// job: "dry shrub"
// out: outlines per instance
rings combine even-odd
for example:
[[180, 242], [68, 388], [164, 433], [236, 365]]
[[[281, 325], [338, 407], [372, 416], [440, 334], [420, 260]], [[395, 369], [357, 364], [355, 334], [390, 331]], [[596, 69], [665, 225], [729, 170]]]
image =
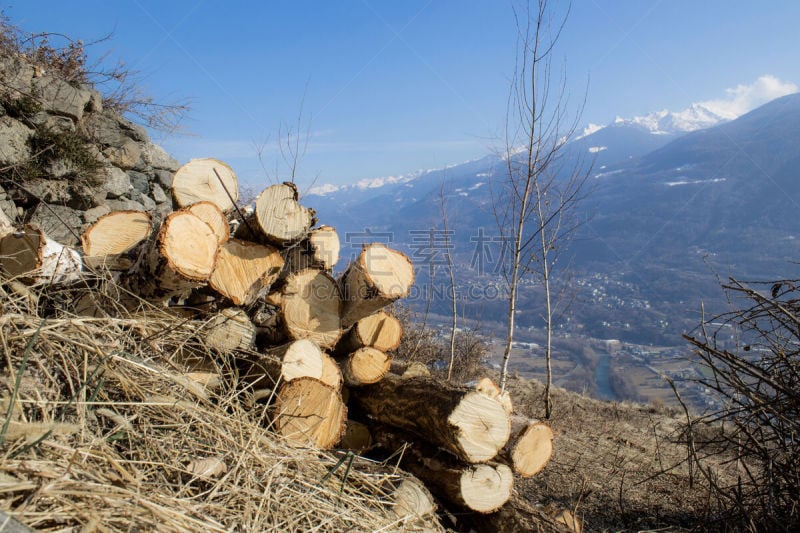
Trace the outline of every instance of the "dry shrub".
[[[723, 288], [735, 310], [704, 321], [697, 336], [686, 336], [705, 371], [703, 377], [696, 380], [700, 386], [714, 392], [718, 405], [711, 413], [689, 420], [688, 435], [689, 449], [700, 470], [708, 479], [725, 511], [722, 518], [730, 527], [755, 531], [794, 531], [800, 528], [800, 506], [797, 501], [800, 490], [800, 429], [800, 280], [759, 283], [744, 283], [731, 279]], [[720, 455], [730, 457], [738, 472], [735, 482], [722, 483], [704, 459]]]
[[[347, 469], [335, 452], [290, 448], [268, 431], [265, 408], [245, 409], [253, 403], [248, 392], [230, 386], [218, 377], [228, 375], [224, 359], [211, 364], [202, 356], [208, 352], [197, 334], [203, 325], [144, 305], [134, 314], [119, 318], [93, 318], [54, 313], [49, 319], [37, 316], [43, 299], [16, 284], [0, 284], [2, 307], [0, 318], [0, 402], [2, 450], [0, 461], [0, 510], [41, 531], [93, 530], [116, 531], [412, 531], [416, 527], [399, 521], [391, 514], [388, 496], [401, 476], [359, 458]], [[204, 361], [203, 373], [188, 374], [191, 362]]]

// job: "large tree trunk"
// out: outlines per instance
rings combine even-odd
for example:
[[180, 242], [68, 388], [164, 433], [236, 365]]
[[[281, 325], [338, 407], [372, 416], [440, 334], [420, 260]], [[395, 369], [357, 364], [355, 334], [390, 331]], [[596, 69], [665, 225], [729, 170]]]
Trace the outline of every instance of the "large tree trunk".
[[240, 361], [240, 380], [250, 385], [254, 390], [267, 389], [274, 389], [280, 382], [288, 382], [303, 377], [320, 379], [323, 373], [323, 355], [318, 346], [311, 341], [305, 339], [292, 342], [267, 350], [262, 354], [252, 356]]
[[230, 239], [221, 246], [215, 267], [209, 279], [209, 286], [220, 294], [231, 300], [236, 305], [248, 307], [265, 293], [277, 278], [283, 266], [283, 259], [278, 251], [273, 247], [234, 239]]
[[363, 347], [347, 355], [338, 358], [340, 368], [345, 384], [351, 387], [363, 386], [375, 383], [379, 381], [386, 375], [390, 368], [392, 358], [385, 353], [377, 349], [370, 347]]
[[310, 228], [315, 221], [314, 216], [314, 211], [299, 204], [297, 188], [293, 183], [286, 182], [268, 187], [259, 194], [255, 202], [255, 210], [252, 216], [248, 217], [237, 229], [236, 236], [247, 240], [262, 241], [281, 246], [300, 241], [308, 235]]
[[352, 398], [363, 411], [380, 422], [406, 430], [427, 441], [445, 448], [464, 461], [470, 463], [486, 462], [495, 457], [508, 440], [510, 432], [510, 420], [502, 405], [495, 400], [472, 390], [453, 386], [443, 382], [423, 377], [403, 379], [390, 374], [374, 385], [351, 390]]
[[337, 346], [337, 351], [341, 353], [351, 353], [365, 346], [370, 346], [384, 352], [394, 350], [399, 346], [402, 335], [402, 326], [399, 320], [385, 311], [379, 311], [376, 313], [368, 316], [355, 323], [343, 337]]
[[80, 279], [83, 266], [82, 258], [77, 251], [54, 241], [46, 236], [41, 230], [33, 226], [26, 225], [19, 231], [10, 231], [0, 241], [0, 263], [4, 271], [12, 278], [19, 278], [27, 284], [32, 285], [59, 284], [71, 283]]
[[108, 268], [112, 270], [127, 270], [134, 266], [137, 259], [136, 252], [141, 252], [140, 247], [152, 232], [152, 222], [149, 214], [142, 211], [125, 210], [112, 212], [102, 216], [95, 222], [87, 228], [81, 238], [84, 255], [84, 261], [87, 266], [95, 268], [99, 267]]
[[210, 158], [194, 159], [179, 168], [174, 175], [172, 183], [172, 191], [176, 204], [180, 207], [187, 207], [201, 201], [211, 201], [224, 212], [228, 212], [232, 210], [239, 196], [238, 180], [233, 170], [224, 162]]
[[341, 303], [338, 286], [330, 275], [320, 270], [307, 269], [289, 276], [281, 289], [280, 305], [278, 317], [283, 331], [289, 339], [311, 339], [324, 349], [330, 349], [334, 347], [342, 334], [340, 318]]
[[204, 200], [194, 203], [187, 207], [188, 211], [197, 216], [209, 225], [217, 236], [219, 244], [222, 245], [227, 242], [230, 237], [230, 231], [227, 218], [218, 205], [213, 202]]
[[324, 225], [310, 231], [308, 237], [295, 246], [291, 247], [286, 253], [286, 266], [285, 271], [287, 275], [307, 268], [313, 268], [331, 272], [339, 260], [340, 242], [336, 230], [332, 227]]
[[513, 474], [510, 468], [503, 464], [488, 464], [464, 465], [451, 456], [419, 442], [409, 442], [390, 428], [376, 426], [373, 430], [373, 437], [380, 446], [389, 451], [395, 452], [402, 449], [401, 455], [402, 459], [401, 466], [424, 482], [427, 488], [439, 498], [467, 509], [481, 513], [489, 513], [497, 510], [510, 499], [513, 487]]
[[391, 249], [380, 243], [366, 244], [356, 261], [350, 264], [340, 280], [343, 302], [342, 325], [347, 327], [377, 311], [396, 300], [407, 296], [414, 280], [413, 265], [405, 254]]
[[300, 446], [312, 446], [323, 449], [331, 449], [344, 435], [347, 410], [340, 395], [336, 390], [316, 379], [308, 377], [301, 377], [287, 382], [278, 392], [273, 409], [273, 426], [275, 431], [293, 445]]
[[218, 239], [210, 226], [189, 211], [181, 210], [169, 214], [164, 221], [154, 244], [148, 252], [142, 270], [132, 273], [129, 277], [133, 292], [146, 299], [165, 302], [175, 295], [185, 296], [191, 289], [205, 285], [214, 270], [218, 253]]

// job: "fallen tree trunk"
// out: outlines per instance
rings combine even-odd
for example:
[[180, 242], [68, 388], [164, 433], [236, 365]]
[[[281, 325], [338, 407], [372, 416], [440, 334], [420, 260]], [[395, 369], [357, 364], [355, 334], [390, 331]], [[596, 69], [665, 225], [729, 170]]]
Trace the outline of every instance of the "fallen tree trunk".
[[13, 230], [6, 234], [0, 241], [0, 263], [4, 271], [12, 278], [18, 278], [29, 285], [66, 284], [79, 280], [83, 269], [82, 258], [78, 252], [49, 238], [39, 229], [30, 225], [26, 225], [19, 231]]
[[279, 309], [276, 318], [283, 333], [290, 339], [311, 339], [323, 349], [330, 349], [334, 347], [342, 334], [340, 318], [341, 303], [338, 286], [330, 275], [320, 270], [308, 269], [289, 275], [281, 289]]
[[508, 440], [510, 432], [509, 416], [499, 402], [472, 390], [461, 388], [430, 378], [419, 377], [404, 379], [388, 374], [381, 382], [364, 387], [351, 389], [351, 396], [357, 406], [370, 416], [383, 423], [406, 430], [423, 439], [446, 449], [469, 464], [486, 462], [495, 457]]
[[112, 212], [102, 216], [95, 222], [87, 228], [81, 238], [85, 265], [94, 268], [101, 267], [113, 270], [128, 270], [133, 267], [138, 258], [135, 253], [146, 240], [152, 231], [152, 223], [150, 215], [143, 211], [124, 210]]
[[181, 210], [169, 214], [163, 222], [157, 238], [147, 253], [142, 269], [129, 275], [128, 280], [133, 292], [146, 299], [165, 302], [175, 295], [185, 296], [191, 289], [205, 285], [215, 268], [219, 248], [217, 236], [208, 224], [187, 210]]
[[500, 458], [505, 461], [513, 468], [514, 472], [522, 477], [530, 477], [540, 472], [547, 464], [552, 456], [554, 435], [552, 430], [546, 423], [515, 415], [511, 417], [512, 424], [510, 437], [500, 454]]
[[314, 211], [299, 204], [297, 188], [293, 183], [286, 182], [268, 187], [261, 192], [256, 199], [254, 213], [239, 226], [236, 233], [237, 237], [258, 242], [262, 241], [280, 246], [300, 241], [308, 235], [310, 228], [315, 221], [314, 216]]
[[285, 275], [308, 268], [320, 269], [328, 272], [332, 271], [339, 259], [340, 243], [338, 235], [335, 229], [329, 226], [321, 226], [312, 230], [306, 239], [288, 250], [285, 257], [286, 261]]
[[366, 346], [359, 349], [345, 356], [338, 357], [338, 361], [345, 384], [351, 387], [355, 387], [367, 385], [375, 383], [381, 380], [388, 372], [391, 364], [391, 357], [384, 352], [374, 348]]
[[249, 306], [267, 291], [278, 276], [283, 266], [283, 259], [278, 251], [273, 247], [234, 239], [230, 239], [221, 246], [214, 270], [209, 278], [209, 286], [218, 293], [229, 299], [237, 306]]
[[316, 379], [308, 377], [300, 377], [285, 383], [277, 393], [273, 410], [273, 427], [276, 433], [284, 437], [293, 446], [312, 446], [322, 449], [330, 449], [340, 440], [345, 430], [347, 410], [338, 391]]
[[270, 349], [259, 355], [254, 355], [240, 361], [240, 380], [250, 385], [254, 390], [267, 389], [273, 389], [282, 382], [288, 382], [303, 377], [320, 379], [323, 373], [323, 355], [318, 346], [309, 340], [298, 340]]
[[340, 353], [351, 353], [367, 345], [384, 352], [394, 350], [399, 346], [402, 335], [402, 326], [399, 320], [385, 311], [378, 312], [361, 319], [352, 326], [349, 331], [345, 334], [337, 345], [336, 350]]
[[490, 513], [497, 510], [510, 499], [513, 487], [513, 474], [510, 468], [503, 464], [492, 465], [488, 464], [466, 465], [460, 463], [453, 457], [419, 442], [409, 442], [390, 428], [381, 426], [373, 428], [373, 437], [378, 445], [390, 452], [401, 450], [401, 466], [424, 482], [426, 487], [436, 496], [455, 505], [480, 513]]
[[224, 162], [211, 158], [204, 158], [200, 159], [193, 159], [179, 168], [174, 175], [171, 188], [176, 204], [182, 208], [203, 201], [209, 201], [216, 205], [221, 211], [226, 213], [232, 210], [239, 196], [238, 180], [233, 170]]
[[414, 280], [413, 266], [405, 254], [391, 249], [380, 243], [366, 244], [356, 261], [350, 264], [339, 281], [343, 300], [342, 325], [347, 327], [377, 311], [396, 300], [407, 296]]

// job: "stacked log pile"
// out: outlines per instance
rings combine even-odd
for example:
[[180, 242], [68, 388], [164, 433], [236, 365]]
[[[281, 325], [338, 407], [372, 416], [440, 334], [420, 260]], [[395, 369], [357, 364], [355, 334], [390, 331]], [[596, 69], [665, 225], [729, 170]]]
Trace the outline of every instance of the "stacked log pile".
[[[269, 428], [293, 445], [331, 449], [337, 446], [360, 453], [401, 451], [401, 465], [425, 484], [410, 482], [397, 501], [407, 514], [421, 514], [434, 508], [431, 492], [440, 504], [490, 517], [512, 498], [514, 476], [533, 476], [545, 466], [552, 452], [553, 433], [546, 424], [512, 415], [510, 401], [487, 379], [474, 388], [457, 386], [425, 376], [403, 377], [391, 373], [393, 353], [402, 337], [401, 323], [384, 308], [409, 293], [414, 277], [413, 265], [404, 254], [379, 243], [367, 244], [337, 279], [334, 274], [341, 247], [334, 227], [318, 226], [314, 211], [302, 205], [292, 182], [265, 187], [250, 210], [237, 208], [239, 186], [234, 171], [220, 160], [193, 160], [175, 171], [171, 189], [175, 209], [170, 213], [123, 209], [102, 215], [81, 233], [81, 247], [59, 244], [34, 225], [17, 226], [0, 211], [0, 264], [7, 275], [31, 285], [85, 284], [100, 275], [109, 277], [130, 297], [114, 302], [133, 311], [144, 301], [178, 310], [198, 324], [198, 331], [213, 354], [225, 360], [253, 409], [266, 411]], [[97, 316], [117, 311], [84, 304], [77, 311]]]

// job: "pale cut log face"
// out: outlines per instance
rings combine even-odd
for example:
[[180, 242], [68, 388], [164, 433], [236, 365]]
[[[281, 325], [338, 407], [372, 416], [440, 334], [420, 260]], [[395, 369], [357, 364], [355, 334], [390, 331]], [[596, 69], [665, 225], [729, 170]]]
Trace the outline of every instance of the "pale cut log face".
[[276, 430], [292, 445], [301, 446], [314, 446], [325, 450], [333, 446], [342, 438], [345, 428], [347, 410], [339, 393], [332, 388], [313, 378], [302, 377], [283, 385], [276, 398], [274, 420]]
[[395, 504], [392, 510], [397, 517], [402, 518], [408, 516], [422, 516], [435, 512], [435, 506], [430, 495], [427, 491], [419, 482], [408, 479], [402, 481], [393, 494]]
[[330, 276], [319, 270], [309, 269], [292, 275], [283, 290], [281, 305], [285, 327], [289, 336], [296, 339], [308, 338], [312, 340], [324, 349], [333, 348], [341, 335], [341, 301], [337, 284]]
[[483, 462], [492, 459], [508, 441], [510, 434], [510, 420], [501, 403], [478, 392], [472, 392], [466, 395], [450, 415], [448, 422], [459, 429], [457, 439], [460, 446], [474, 462]]
[[218, 259], [213, 272], [209, 279], [209, 283], [212, 288], [238, 305], [250, 305], [262, 292], [267, 290], [278, 276], [283, 266], [283, 260], [278, 251], [272, 246], [256, 244], [236, 239], [231, 239], [220, 247]]
[[230, 232], [227, 219], [224, 214], [216, 204], [208, 201], [201, 201], [191, 205], [187, 208], [191, 213], [205, 221], [212, 229], [217, 236], [219, 244], [221, 245], [227, 242], [230, 236]]
[[150, 215], [142, 211], [118, 211], [104, 215], [88, 228], [82, 237], [82, 245], [86, 263], [93, 266], [106, 265], [112, 268], [128, 268], [133, 263], [129, 260], [124, 261], [117, 256], [131, 251], [148, 237], [152, 229], [151, 219]]
[[314, 255], [314, 260], [325, 267], [325, 269], [333, 269], [339, 260], [340, 252], [340, 241], [337, 233], [334, 228], [327, 226], [322, 226], [312, 232], [309, 239]]
[[518, 441], [511, 455], [515, 471], [523, 477], [529, 477], [534, 475], [541, 471], [549, 461], [552, 455], [553, 447], [553, 440], [554, 436], [551, 428], [545, 424], [537, 423], [529, 426]]
[[375, 314], [358, 321], [354, 327], [357, 329], [357, 337], [364, 342], [365, 346], [371, 346], [384, 352], [396, 349], [400, 344], [402, 333], [402, 326], [397, 318], [382, 310]]
[[311, 210], [301, 205], [297, 200], [297, 192], [294, 187], [284, 184], [277, 184], [269, 187], [260, 193], [255, 202], [255, 213], [258, 223], [267, 239], [283, 242], [291, 242], [304, 238], [312, 222], [313, 214]]
[[461, 480], [461, 495], [470, 508], [481, 513], [487, 513], [498, 509], [510, 499], [513, 486], [513, 473], [508, 466], [501, 464], [495, 466], [483, 465], [477, 465], [465, 470]]
[[389, 370], [391, 363], [391, 358], [383, 352], [372, 347], [367, 346], [359, 349], [350, 355], [347, 364], [349, 368], [349, 373], [353, 381], [350, 385], [366, 385], [375, 383], [383, 378]]
[[379, 243], [374, 243], [367, 248], [362, 256], [364, 270], [373, 285], [381, 295], [390, 298], [401, 298], [407, 296], [414, 279], [413, 266], [405, 254], [391, 249]]
[[215, 265], [218, 248], [218, 242], [217, 237], [210, 227], [202, 220], [189, 212], [176, 212], [165, 221], [167, 225], [162, 235], [161, 248], [162, 255], [167, 258], [170, 266], [174, 271], [190, 280], [206, 281], [212, 273]]
[[181, 207], [189, 206], [200, 201], [209, 201], [217, 205], [224, 213], [233, 209], [234, 203], [239, 197], [238, 181], [231, 167], [221, 161], [211, 158], [194, 159], [179, 168], [173, 177], [172, 190], [177, 204]]
[[323, 371], [323, 358], [322, 353], [318, 346], [312, 341], [306, 339], [302, 339], [292, 343], [283, 356], [282, 373], [282, 378], [287, 381], [290, 381], [304, 376], [308, 377], [321, 378]]

